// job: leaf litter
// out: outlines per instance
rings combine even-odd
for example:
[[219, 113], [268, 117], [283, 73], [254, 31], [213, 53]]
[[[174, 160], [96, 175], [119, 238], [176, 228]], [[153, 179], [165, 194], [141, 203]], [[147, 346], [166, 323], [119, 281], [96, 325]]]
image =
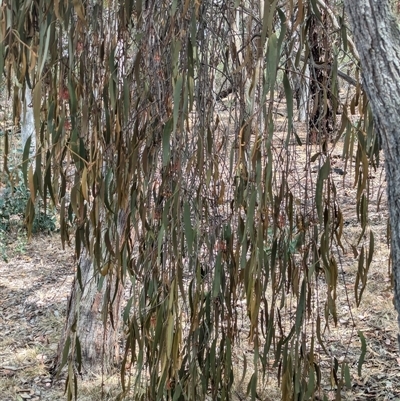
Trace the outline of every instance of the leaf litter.
[[[375, 237], [375, 251], [368, 275], [368, 282], [359, 307], [355, 307], [354, 288], [358, 268], [356, 259], [357, 251], [352, 244], [356, 243], [360, 230], [356, 214], [356, 193], [353, 170], [342, 175], [345, 166], [340, 157], [341, 151], [337, 147], [332, 157], [333, 176], [338, 189], [338, 197], [344, 220], [344, 251], [340, 255], [337, 308], [338, 324], [323, 331], [326, 348], [337, 360], [328, 360], [321, 349], [322, 389], [330, 400], [336, 399], [335, 362], [348, 364], [351, 383], [351, 388], [342, 390], [342, 400], [400, 400], [400, 357], [397, 339], [397, 317], [393, 302], [387, 241], [387, 209], [384, 187], [384, 174], [381, 166], [375, 173], [372, 181], [369, 222]], [[51, 362], [57, 351], [58, 342], [64, 323], [67, 302], [74, 273], [74, 264], [72, 247], [62, 251], [59, 236], [55, 234], [51, 236], [37, 235], [19, 252], [14, 252], [7, 262], [0, 262], [0, 386], [0, 400], [63, 400], [65, 381], [62, 377], [56, 382], [50, 373]], [[247, 400], [246, 389], [252, 370], [253, 349], [248, 340], [249, 334], [245, 305], [237, 305], [243, 316], [238, 341], [232, 355], [235, 378], [232, 400]], [[101, 393], [106, 399], [115, 399], [120, 387], [119, 368], [117, 365], [114, 374], [106, 378], [97, 377], [85, 378], [80, 384], [79, 400], [98, 400]], [[258, 396], [264, 400], [275, 400], [280, 398], [279, 384], [276, 379], [277, 368], [270, 359], [268, 380], [258, 386]], [[359, 366], [361, 350], [361, 338], [365, 338], [365, 349], [363, 353], [363, 365]], [[300, 147], [297, 163], [304, 165], [303, 155]], [[317, 165], [312, 172], [317, 175]], [[320, 395], [317, 391], [315, 399]], [[356, 334], [362, 332], [362, 337]]]

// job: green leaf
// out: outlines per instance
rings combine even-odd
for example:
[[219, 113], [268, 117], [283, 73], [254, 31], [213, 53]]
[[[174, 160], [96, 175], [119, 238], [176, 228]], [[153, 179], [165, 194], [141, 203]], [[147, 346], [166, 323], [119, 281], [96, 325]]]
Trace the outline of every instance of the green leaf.
[[220, 291], [221, 283], [222, 268], [221, 261], [222, 256], [221, 251], [217, 255], [215, 267], [215, 271], [213, 283], [213, 296], [214, 298], [218, 297]]
[[41, 81], [37, 82], [37, 83], [33, 89], [32, 98], [33, 107], [33, 111], [35, 126], [36, 135], [39, 136], [40, 132], [40, 113], [42, 102], [41, 104], [42, 100]]
[[329, 157], [327, 157], [325, 162], [318, 172], [318, 175], [316, 187], [316, 192], [315, 197], [316, 207], [318, 215], [319, 221], [322, 222], [323, 220], [322, 216], [322, 212], [324, 204], [323, 197], [322, 198], [323, 186], [324, 180], [328, 178], [330, 171], [330, 161]]
[[285, 94], [286, 100], [286, 104], [288, 116], [287, 115], [288, 121], [288, 130], [285, 145], [287, 147], [289, 143], [290, 133], [292, 132], [293, 124], [293, 94], [289, 80], [285, 71], [283, 78], [283, 83]]
[[3, 35], [1, 35], [0, 40], [0, 85], [2, 85], [3, 81], [4, 72], [5, 56], [5, 43], [3, 40]]
[[46, 27], [46, 26], [42, 24], [41, 27], [41, 35], [45, 36], [44, 43], [44, 48], [43, 45], [43, 37], [40, 42], [41, 58], [40, 57], [41, 60], [38, 72], [38, 74], [39, 78], [42, 74], [43, 68], [47, 58], [48, 48], [49, 50], [50, 34], [50, 25]]
[[251, 188], [250, 190], [249, 188], [249, 194], [250, 200], [249, 205], [247, 211], [247, 223], [246, 221], [247, 230], [249, 231], [251, 239], [254, 240], [254, 226], [253, 228], [256, 208], [256, 204], [257, 192], [255, 188]]
[[180, 110], [181, 90], [182, 92], [183, 79], [182, 75], [178, 75], [176, 79], [174, 90], [174, 94], [173, 99], [174, 99], [173, 114], [173, 131], [175, 132], [177, 128], [178, 124], [179, 114]]
[[310, 160], [311, 163], [314, 163], [316, 160], [321, 154], [322, 153], [318, 152], [312, 156]]
[[123, 83], [123, 108], [124, 122], [127, 123], [129, 119], [130, 103], [130, 84], [129, 80], [125, 77], [124, 76]]
[[363, 365], [367, 349], [366, 344], [366, 340], [361, 330], [359, 330], [358, 333], [361, 343], [361, 353], [358, 362], [358, 375], [361, 376], [362, 365]]
[[[71, 117], [75, 117], [77, 112], [78, 105], [77, 102], [77, 98], [75, 88], [72, 80], [71, 79], [68, 81], [68, 85], [69, 101]], [[75, 118], [72, 118], [72, 128], [75, 128], [74, 125]]]
[[312, 9], [315, 15], [320, 22], [321, 20], [321, 15], [319, 10], [317, 4], [316, 0], [311, 0]]
[[371, 265], [374, 252], [374, 236], [372, 230], [370, 230], [370, 239], [369, 246], [368, 257], [367, 262], [366, 269], [368, 272], [370, 265]]
[[113, 172], [111, 168], [108, 168], [107, 171], [105, 180], [104, 185], [104, 203], [107, 209], [112, 213], [114, 213], [111, 206], [110, 192], [111, 188], [111, 184], [113, 177]]
[[278, 60], [278, 42], [277, 38], [276, 33], [272, 33], [268, 41], [267, 52], [266, 59], [267, 59], [266, 63], [267, 75], [266, 83], [264, 88], [263, 95], [267, 93], [271, 90], [271, 93], [274, 89], [276, 80]]
[[126, 324], [127, 325], [129, 321], [129, 317], [131, 308], [132, 307], [133, 297], [130, 297], [130, 298], [127, 303], [126, 307], [124, 308], [123, 317], [124, 324]]
[[62, 357], [62, 361], [58, 372], [58, 376], [59, 374], [67, 362], [69, 351], [71, 343], [71, 339], [69, 335], [68, 338], [66, 340], [63, 350]]
[[314, 393], [316, 389], [315, 382], [315, 375], [314, 370], [312, 365], [310, 365], [308, 381], [307, 386], [307, 391], [304, 399], [306, 400], [311, 399], [311, 398]]
[[185, 234], [187, 242], [188, 249], [189, 255], [192, 255], [193, 251], [193, 230], [191, 224], [190, 207], [188, 202], [184, 202], [184, 222]]
[[347, 53], [348, 44], [347, 35], [347, 27], [345, 22], [342, 17], [339, 16], [339, 22], [341, 30], [341, 35], [343, 47], [344, 53]]
[[33, 133], [28, 137], [28, 138], [25, 144], [24, 151], [23, 149], [23, 154], [22, 169], [25, 187], [28, 188], [28, 178], [27, 174], [29, 161], [29, 156], [31, 144], [31, 141]]
[[82, 354], [80, 341], [78, 336], [76, 336], [76, 357], [78, 364], [78, 372], [81, 373], [82, 363]]
[[[356, 275], [354, 287], [355, 293], [355, 297], [357, 308], [360, 304], [362, 295], [365, 288], [366, 281], [364, 263], [364, 246], [362, 246], [361, 249], [358, 262], [358, 269]], [[359, 291], [359, 288], [360, 283], [361, 281], [361, 287]]]
[[[166, 345], [167, 357], [170, 358], [171, 356], [172, 347], [174, 330], [174, 315], [169, 310], [168, 312], [168, 316], [166, 324]], [[170, 294], [170, 297], [172, 297], [172, 294]]]
[[316, 333], [318, 342], [324, 351], [326, 355], [329, 355], [327, 350], [326, 349], [322, 338], [321, 331], [321, 318], [319, 315], [317, 316]]
[[162, 224], [160, 230], [158, 234], [157, 245], [157, 255], [158, 259], [160, 258], [161, 254], [161, 249], [163, 244], [165, 228]]
[[345, 384], [347, 388], [348, 389], [350, 390], [352, 386], [351, 381], [351, 379], [349, 367], [347, 363], [344, 363], [344, 374]]
[[163, 167], [167, 166], [169, 164], [170, 158], [170, 139], [172, 131], [172, 126], [173, 122], [170, 118], [165, 125], [164, 127], [162, 140], [163, 160]]
[[305, 304], [306, 292], [306, 281], [307, 280], [303, 279], [302, 284], [299, 300], [297, 306], [296, 315], [295, 330], [297, 335], [299, 335], [301, 326], [303, 321], [303, 319], [305, 312], [306, 302]]
[[44, 201], [46, 206], [46, 187], [49, 191], [49, 193], [54, 205], [56, 204], [55, 196], [54, 195], [52, 182], [51, 177], [51, 169], [52, 171], [51, 164], [51, 152], [48, 150], [46, 154], [46, 168], [45, 173], [44, 188], [45, 194]]
[[171, 16], [174, 16], [176, 12], [177, 8], [177, 0], [173, 0], [172, 2], [171, 11]]

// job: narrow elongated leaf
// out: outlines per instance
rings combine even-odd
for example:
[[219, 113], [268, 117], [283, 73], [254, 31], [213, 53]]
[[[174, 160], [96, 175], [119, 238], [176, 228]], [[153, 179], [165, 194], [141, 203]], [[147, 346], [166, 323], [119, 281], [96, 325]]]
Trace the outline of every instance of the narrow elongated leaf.
[[178, 75], [176, 79], [174, 90], [174, 95], [173, 100], [174, 98], [173, 119], [173, 131], [175, 132], [178, 126], [178, 119], [180, 115], [181, 91], [182, 91], [183, 79], [182, 75]]
[[322, 211], [324, 206], [323, 195], [322, 197], [323, 191], [323, 186], [324, 180], [328, 178], [330, 171], [330, 160], [327, 156], [326, 160], [320, 169], [318, 173], [318, 175], [316, 187], [315, 199], [316, 207], [318, 215], [320, 222], [322, 222]]
[[283, 82], [285, 93], [286, 101], [288, 125], [288, 131], [286, 140], [285, 145], [287, 147], [289, 143], [290, 133], [291, 135], [293, 124], [293, 94], [291, 86], [288, 78], [286, 72], [283, 77]]
[[30, 135], [27, 140], [24, 147], [23, 154], [22, 169], [24, 180], [25, 186], [28, 187], [28, 174], [27, 176], [29, 162], [29, 158], [31, 143], [32, 136]]
[[364, 362], [367, 349], [366, 345], [366, 341], [362, 331], [359, 330], [358, 333], [361, 343], [361, 353], [358, 362], [358, 375], [361, 376], [361, 374], [362, 366]]
[[306, 283], [305, 279], [303, 279], [299, 300], [297, 306], [296, 317], [295, 330], [297, 335], [299, 335], [301, 326], [303, 322], [303, 319], [305, 315], [306, 303], [305, 305], [306, 295]]
[[170, 140], [173, 127], [173, 122], [170, 118], [166, 124], [163, 131], [162, 150], [163, 148], [163, 167], [167, 166], [170, 160]]
[[350, 371], [349, 367], [347, 363], [344, 363], [344, 368], [343, 366], [344, 372], [344, 374], [345, 384], [347, 388], [347, 389], [351, 389], [352, 386], [351, 381]]
[[193, 251], [193, 231], [191, 223], [190, 211], [190, 207], [188, 202], [185, 202], [184, 207], [184, 218], [185, 234], [187, 242], [188, 249], [189, 255], [192, 255]]
[[278, 41], [277, 37], [274, 32], [269, 38], [268, 42], [267, 51], [267, 56], [266, 54], [267, 62], [266, 66], [267, 68], [267, 76], [266, 82], [263, 93], [264, 97], [270, 90], [273, 91], [275, 86], [277, 69], [278, 57]]
[[221, 279], [222, 271], [221, 261], [222, 257], [221, 252], [219, 252], [216, 259], [215, 270], [214, 278], [213, 283], [213, 291], [212, 293], [214, 298], [215, 298], [219, 295], [221, 283]]
[[65, 365], [67, 363], [69, 352], [70, 347], [71, 343], [71, 339], [69, 335], [68, 338], [66, 340], [62, 354], [62, 359], [58, 373], [58, 376], [61, 371], [61, 370]]

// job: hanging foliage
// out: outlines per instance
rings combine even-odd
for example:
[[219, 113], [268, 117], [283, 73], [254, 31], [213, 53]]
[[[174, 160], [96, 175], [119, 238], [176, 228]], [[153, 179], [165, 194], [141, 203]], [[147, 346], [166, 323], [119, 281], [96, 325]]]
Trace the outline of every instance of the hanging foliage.
[[[344, 161], [355, 157], [355, 184], [357, 188], [357, 215], [360, 223], [358, 275], [354, 291], [356, 302], [360, 303], [374, 246], [374, 235], [368, 232], [369, 242], [362, 241], [368, 229], [368, 171], [379, 162], [379, 151], [356, 64], [349, 76], [338, 69], [344, 59], [351, 64], [358, 59], [347, 37], [344, 18], [335, 19], [342, 6], [315, 1], [284, 2], [154, 1], [113, 0], [107, 1], [12, 0], [2, 2], [0, 20], [0, 64], [9, 94], [14, 94], [15, 115], [21, 103], [20, 88], [31, 88], [37, 143], [35, 158], [23, 164], [24, 178], [32, 191], [27, 210], [28, 229], [32, 225], [36, 198], [49, 199], [60, 208], [60, 231], [62, 244], [75, 243], [78, 285], [84, 287], [82, 256], [90, 260], [91, 276], [104, 291], [102, 313], [105, 323], [117, 321], [112, 305], [119, 299], [118, 286], [132, 286], [131, 295], [122, 313], [125, 331], [121, 379], [124, 394], [134, 388], [134, 400], [229, 400], [234, 383], [241, 383], [252, 401], [258, 398], [272, 365], [277, 369], [283, 399], [311, 399], [321, 386], [321, 358], [332, 356], [323, 342], [325, 329], [337, 323], [337, 289], [344, 219], [337, 197], [338, 183], [332, 177], [332, 157], [340, 141]], [[84, 349], [75, 329], [66, 338], [60, 365], [68, 365], [67, 397], [75, 395], [77, 372], [84, 366]], [[311, 103], [305, 105], [308, 133], [297, 133], [294, 122], [297, 113], [293, 99], [305, 87], [311, 88]], [[348, 364], [333, 365], [337, 390], [350, 381]], [[243, 326], [253, 355], [242, 355], [239, 344], [243, 339]], [[346, 82], [350, 94], [346, 101], [339, 96], [339, 82]], [[241, 373], [234, 368], [237, 358], [244, 360]], [[361, 117], [355, 126], [350, 116], [357, 112]], [[81, 324], [78, 313], [71, 326]], [[7, 155], [3, 167], [7, 173]]]

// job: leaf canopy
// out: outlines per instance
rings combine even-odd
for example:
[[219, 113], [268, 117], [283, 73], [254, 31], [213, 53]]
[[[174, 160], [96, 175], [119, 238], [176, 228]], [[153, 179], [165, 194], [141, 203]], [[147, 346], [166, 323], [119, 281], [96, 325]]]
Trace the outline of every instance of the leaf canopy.
[[[34, 201], [40, 196], [60, 205], [60, 233], [63, 244], [74, 242], [77, 261], [85, 248], [93, 261], [95, 280], [116, 278], [133, 289], [123, 314], [126, 330], [121, 377], [124, 392], [134, 386], [134, 399], [159, 400], [231, 400], [234, 383], [240, 383], [252, 400], [262, 398], [263, 382], [272, 366], [276, 366], [283, 399], [311, 399], [321, 385], [321, 361], [329, 352], [325, 346], [325, 328], [337, 323], [338, 254], [342, 251], [343, 222], [331, 160], [339, 145], [344, 161], [355, 157], [355, 184], [357, 188], [357, 211], [361, 227], [360, 240], [368, 227], [368, 178], [370, 169], [379, 163], [379, 151], [366, 98], [358, 79], [357, 58], [345, 25], [342, 7], [337, 1], [329, 8], [319, 1], [253, 2], [115, 0], [106, 1], [15, 0], [3, 2], [0, 11], [0, 67], [8, 94], [12, 94], [16, 118], [21, 100], [21, 88], [31, 88], [37, 143], [36, 157], [28, 162], [28, 151], [24, 152], [23, 175], [32, 193], [26, 221], [31, 227]], [[372, 231], [369, 243], [361, 247], [355, 297], [360, 302], [374, 246]], [[80, 343], [76, 355], [68, 342], [62, 362], [69, 365], [68, 396], [75, 394], [74, 363], [83, 364]], [[306, 105], [306, 134], [297, 131], [295, 99], [302, 90], [309, 94]], [[349, 366], [344, 363], [337, 389], [350, 384]], [[244, 339], [242, 330], [253, 351], [242, 356], [239, 345]], [[348, 101], [339, 94], [339, 84], [348, 87]], [[351, 65], [351, 74], [339, 70], [345, 63]], [[133, 380], [127, 380], [127, 365], [132, 366]], [[241, 372], [235, 368], [237, 359], [243, 359]], [[351, 116], [357, 113], [359, 120], [354, 126]], [[4, 171], [8, 172], [6, 148]]]

